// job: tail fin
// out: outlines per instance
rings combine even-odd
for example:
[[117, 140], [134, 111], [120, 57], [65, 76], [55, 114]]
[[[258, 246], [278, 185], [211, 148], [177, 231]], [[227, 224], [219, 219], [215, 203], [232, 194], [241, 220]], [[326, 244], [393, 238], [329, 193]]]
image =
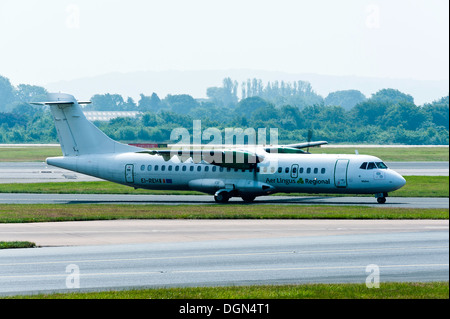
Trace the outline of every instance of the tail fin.
[[62, 151], [64, 156], [76, 156], [90, 154], [97, 154], [116, 153], [142, 151], [144, 149], [116, 142], [107, 136], [87, 119], [78, 104], [87, 102], [78, 102], [72, 95], [60, 93], [49, 93], [47, 102], [32, 103], [32, 104], [49, 105], [54, 118], [56, 128]]

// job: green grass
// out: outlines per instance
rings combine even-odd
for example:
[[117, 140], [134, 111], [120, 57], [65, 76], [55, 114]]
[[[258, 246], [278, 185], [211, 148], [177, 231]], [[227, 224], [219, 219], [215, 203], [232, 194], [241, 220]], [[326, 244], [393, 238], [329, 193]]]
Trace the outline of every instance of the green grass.
[[[387, 162], [394, 161], [449, 161], [449, 147], [414, 147], [384, 148], [380, 147], [378, 148], [359, 148], [358, 150], [359, 154], [373, 155], [378, 157]], [[0, 161], [10, 162], [33, 161], [45, 161], [46, 157], [63, 156], [59, 146], [39, 147], [28, 146], [26, 147], [4, 147], [0, 148]], [[310, 148], [310, 153], [323, 154], [355, 154], [355, 148], [336, 148], [328, 147], [326, 148]]]
[[0, 241], [0, 249], [4, 249], [21, 248], [35, 248], [36, 246], [36, 244], [31, 242], [23, 241], [11, 241], [13, 242]]
[[247, 205], [243, 204], [219, 205], [180, 205], [176, 206], [166, 205], [125, 205], [103, 204], [75, 204], [71, 205], [59, 204], [0, 204], [0, 223], [18, 223], [41, 222], [70, 221], [133, 219], [449, 219], [449, 209], [427, 209], [372, 207], [344, 206], [335, 207], [331, 206], [276, 205]]
[[[102, 182], [76, 182], [30, 183], [24, 183], [0, 184], [0, 193], [42, 193], [59, 194], [63, 193], [68, 194], [131, 194], [164, 195], [199, 195], [204, 193], [189, 191], [165, 191], [136, 189], [126, 186], [110, 182]], [[449, 176], [404, 176], [407, 182], [405, 186], [399, 190], [388, 194], [393, 197], [449, 197]], [[277, 195], [308, 196], [312, 194], [293, 193], [289, 194], [279, 194]], [[365, 195], [369, 197], [374, 195]]]
[[359, 154], [364, 155], [372, 155], [377, 157], [386, 162], [421, 161], [449, 161], [449, 147], [402, 147], [397, 148], [393, 147], [385, 148], [380, 147], [380, 148], [338, 148], [327, 147], [325, 148], [310, 148], [310, 152], [316, 154], [355, 154], [355, 149], [357, 149]]
[[449, 282], [431, 282], [429, 283], [380, 283], [380, 288], [367, 288], [365, 284], [315, 284], [293, 285], [277, 285], [213, 287], [171, 288], [127, 290], [81, 293], [69, 293], [43, 294], [27, 296], [16, 296], [7, 298], [40, 299], [449, 299]]
[[399, 197], [449, 197], [449, 176], [403, 176], [406, 180], [406, 185], [400, 189], [390, 194], [390, 196]]
[[176, 191], [154, 190], [135, 189], [132, 187], [122, 185], [115, 183], [103, 181], [94, 182], [59, 182], [37, 183], [22, 183], [0, 184], [0, 193], [36, 193], [59, 194], [135, 194], [160, 195], [164, 194], [169, 195], [192, 195], [199, 194], [204, 195], [204, 193], [189, 191]]
[[0, 162], [26, 162], [45, 161], [46, 157], [51, 157], [62, 156], [62, 152], [60, 147], [47, 146], [45, 147], [36, 147], [29, 146], [25, 147], [10, 147], [12, 148], [4, 147], [0, 147]]

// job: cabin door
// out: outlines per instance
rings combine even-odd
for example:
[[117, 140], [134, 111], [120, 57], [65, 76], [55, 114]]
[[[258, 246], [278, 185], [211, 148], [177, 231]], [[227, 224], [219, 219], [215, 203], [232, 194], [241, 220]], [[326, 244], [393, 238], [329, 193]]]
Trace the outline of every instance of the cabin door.
[[339, 188], [346, 188], [347, 186], [347, 173], [349, 161], [348, 159], [340, 159], [336, 161], [335, 168], [335, 186]]
[[298, 176], [298, 171], [299, 165], [297, 164], [293, 164], [291, 167], [291, 178], [297, 178]]
[[132, 164], [127, 164], [125, 167], [125, 172], [126, 182], [129, 183], [134, 183], [134, 165]]

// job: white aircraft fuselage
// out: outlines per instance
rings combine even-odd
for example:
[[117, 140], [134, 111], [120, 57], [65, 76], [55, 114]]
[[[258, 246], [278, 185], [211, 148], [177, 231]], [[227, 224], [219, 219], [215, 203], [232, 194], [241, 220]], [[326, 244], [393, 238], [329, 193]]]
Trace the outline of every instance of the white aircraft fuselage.
[[[227, 202], [230, 197], [240, 196], [246, 201], [252, 201], [255, 197], [277, 193], [325, 193], [348, 194], [375, 194], [379, 203], [384, 203], [388, 193], [401, 188], [405, 183], [405, 179], [396, 172], [390, 169], [377, 157], [365, 155], [315, 154], [296, 154], [267, 152], [263, 147], [252, 148], [252, 155], [256, 154], [258, 161], [244, 169], [232, 167], [212, 161], [187, 159], [179, 156], [168, 156], [169, 151], [157, 152], [119, 143], [110, 139], [84, 117], [78, 102], [70, 94], [49, 94], [49, 102], [43, 102], [38, 104], [50, 105], [64, 156], [46, 159], [48, 164], [136, 188], [159, 190], [192, 190], [213, 194], [217, 202]], [[247, 152], [244, 148], [238, 152]]]

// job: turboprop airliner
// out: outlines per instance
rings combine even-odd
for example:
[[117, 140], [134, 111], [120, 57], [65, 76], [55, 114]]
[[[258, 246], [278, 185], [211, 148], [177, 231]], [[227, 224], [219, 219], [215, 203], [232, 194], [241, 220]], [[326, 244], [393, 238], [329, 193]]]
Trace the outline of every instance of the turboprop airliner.
[[279, 193], [374, 194], [380, 204], [385, 203], [389, 192], [395, 191], [405, 185], [405, 179], [398, 173], [390, 169], [377, 157], [365, 155], [319, 154], [311, 154], [302, 149], [328, 143], [324, 141], [285, 145], [227, 146], [212, 149], [196, 148], [173, 150], [151, 150], [117, 142], [107, 136], [85, 117], [80, 106], [89, 102], [77, 101], [72, 95], [61, 93], [49, 93], [47, 102], [38, 102], [33, 104], [49, 106], [53, 116], [63, 156], [46, 158], [47, 164], [136, 188], [160, 190], [194, 190], [213, 195], [216, 202], [225, 204], [231, 197], [240, 197], [246, 202], [252, 202], [256, 197]]

